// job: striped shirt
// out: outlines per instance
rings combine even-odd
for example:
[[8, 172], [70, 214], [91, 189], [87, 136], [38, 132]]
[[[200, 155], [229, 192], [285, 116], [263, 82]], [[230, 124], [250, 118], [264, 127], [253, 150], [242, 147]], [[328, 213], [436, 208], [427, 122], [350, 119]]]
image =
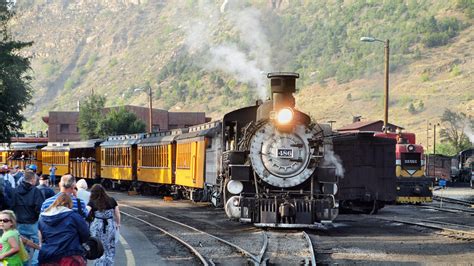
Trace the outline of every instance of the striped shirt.
[[[88, 211], [86, 207], [85, 202], [82, 200], [80, 200], [80, 207], [82, 210], [82, 214], [78, 210], [78, 202], [75, 196], [71, 194], [70, 195], [72, 200], [73, 206], [73, 208], [72, 209], [82, 215], [82, 217], [85, 218], [88, 216]], [[62, 194], [62, 192], [60, 192], [55, 195], [51, 197], [46, 199], [43, 203], [41, 209], [41, 213], [43, 213], [47, 208], [51, 206], [60, 194]]]

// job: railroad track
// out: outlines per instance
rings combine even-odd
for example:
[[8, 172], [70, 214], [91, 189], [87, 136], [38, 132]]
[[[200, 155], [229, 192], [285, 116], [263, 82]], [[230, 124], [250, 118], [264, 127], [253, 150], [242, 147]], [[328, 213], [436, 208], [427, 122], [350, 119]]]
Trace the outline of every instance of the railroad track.
[[426, 228], [432, 229], [439, 230], [441, 234], [450, 237], [461, 240], [470, 241], [474, 241], [474, 227], [470, 226], [463, 225], [431, 220], [421, 219], [403, 219], [395, 217], [371, 217], [373, 218], [410, 225], [414, 225]]
[[[256, 236], [251, 237], [247, 237], [241, 245], [237, 245], [229, 241], [186, 224], [137, 207], [121, 203], [120, 206], [122, 214], [145, 224], [162, 232], [175, 240], [185, 247], [204, 265], [229, 264], [244, 265], [248, 264], [259, 265], [277, 264], [282, 265], [295, 264], [316, 266], [316, 258], [312, 241], [307, 232], [289, 233], [285, 231], [271, 232], [261, 231], [261, 238], [256, 240]], [[261, 242], [261, 247], [258, 251], [258, 246], [257, 241]], [[251, 248], [244, 248], [242, 245], [250, 246]], [[250, 252], [251, 249], [255, 252]]]
[[[261, 251], [262, 256], [255, 256], [247, 250], [226, 240], [175, 220], [156, 214], [140, 208], [124, 204], [120, 204], [122, 214], [126, 216], [146, 224], [162, 232], [172, 238], [176, 240], [190, 250], [199, 260], [204, 265], [213, 265], [228, 262], [240, 264], [246, 264], [250, 262], [258, 266], [262, 260], [264, 251]], [[267, 240], [266, 234], [262, 234], [263, 244], [262, 250], [266, 250]]]
[[316, 266], [316, 256], [311, 238], [305, 231], [300, 232], [276, 231], [268, 231], [267, 235], [269, 239], [269, 244], [262, 257], [261, 265], [307, 265]]
[[433, 196], [433, 200], [450, 203], [466, 206], [472, 208], [474, 208], [474, 202], [470, 201], [456, 199], [445, 197], [437, 196]]
[[417, 206], [417, 207], [425, 209], [435, 210], [440, 211], [452, 213], [463, 213], [469, 215], [474, 216], [474, 210], [470, 209], [460, 208], [448, 206], [439, 206], [441, 207], [430, 205], [419, 205], [421, 206]]

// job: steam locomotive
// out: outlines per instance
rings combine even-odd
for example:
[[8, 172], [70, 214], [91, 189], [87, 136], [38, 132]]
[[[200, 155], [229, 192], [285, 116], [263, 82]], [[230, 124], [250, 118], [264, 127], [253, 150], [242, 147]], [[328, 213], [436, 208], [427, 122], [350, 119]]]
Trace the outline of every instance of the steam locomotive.
[[296, 227], [309, 226], [322, 221], [332, 221], [338, 214], [335, 196], [337, 189], [336, 163], [329, 156], [332, 150], [331, 131], [328, 126], [311, 123], [309, 116], [296, 110], [294, 96], [296, 79], [300, 76], [295, 73], [270, 73], [272, 99], [257, 106], [242, 109], [226, 114], [223, 119], [224, 148], [222, 155], [222, 175], [224, 182], [223, 198], [227, 215], [243, 222], [250, 222], [263, 227]]

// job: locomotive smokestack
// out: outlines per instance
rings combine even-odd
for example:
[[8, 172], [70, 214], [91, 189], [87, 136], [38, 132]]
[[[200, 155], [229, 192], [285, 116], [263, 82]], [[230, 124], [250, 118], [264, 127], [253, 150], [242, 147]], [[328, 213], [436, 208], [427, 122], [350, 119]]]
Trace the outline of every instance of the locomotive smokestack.
[[284, 107], [289, 107], [294, 108], [295, 104], [295, 99], [292, 94], [296, 91], [296, 79], [300, 77], [298, 73], [278, 72], [275, 73], [268, 73], [267, 76], [271, 81], [271, 89], [273, 104], [273, 110], [278, 110]]

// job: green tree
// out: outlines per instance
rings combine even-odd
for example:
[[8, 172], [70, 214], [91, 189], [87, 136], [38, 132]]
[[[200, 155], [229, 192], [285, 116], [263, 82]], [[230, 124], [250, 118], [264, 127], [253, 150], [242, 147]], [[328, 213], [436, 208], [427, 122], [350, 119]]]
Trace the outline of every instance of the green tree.
[[32, 78], [29, 74], [31, 69], [30, 64], [30, 59], [20, 55], [19, 51], [24, 48], [32, 45], [32, 42], [14, 41], [9, 32], [9, 22], [15, 14], [12, 10], [12, 3], [4, 0], [0, 0], [0, 99], [2, 99], [0, 102], [0, 142], [9, 142], [11, 137], [14, 133], [22, 128], [22, 122], [26, 120], [22, 113], [31, 100], [32, 94], [32, 89], [30, 85]]
[[104, 120], [103, 109], [105, 105], [106, 97], [92, 93], [91, 95], [87, 97], [80, 105], [78, 124], [79, 131], [82, 139], [90, 139], [99, 138], [103, 136], [101, 133], [101, 126]]
[[101, 131], [102, 137], [113, 135], [119, 135], [139, 133], [145, 132], [146, 125], [143, 121], [139, 120], [135, 114], [125, 109], [125, 107], [118, 107], [120, 108], [113, 109], [107, 114], [101, 125]]
[[465, 113], [456, 113], [452, 111], [447, 109], [442, 115], [441, 120], [445, 126], [440, 131], [441, 141], [450, 145], [454, 147], [455, 151], [458, 152], [471, 147], [471, 143], [469, 139], [465, 133], [468, 129], [473, 127], [474, 121], [471, 117], [467, 117]]

